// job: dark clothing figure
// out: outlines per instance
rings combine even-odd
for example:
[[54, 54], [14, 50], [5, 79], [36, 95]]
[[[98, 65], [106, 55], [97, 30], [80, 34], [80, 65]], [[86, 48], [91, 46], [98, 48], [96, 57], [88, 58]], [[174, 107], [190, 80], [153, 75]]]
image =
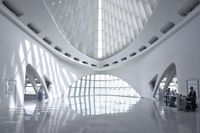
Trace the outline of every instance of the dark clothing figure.
[[165, 95], [169, 96], [171, 93], [171, 92], [170, 88], [168, 88], [165, 94]]
[[195, 111], [196, 107], [196, 93], [194, 89], [192, 88], [194, 87], [190, 87], [190, 90], [187, 100], [189, 102], [188, 109], [192, 109], [190, 110]]
[[190, 98], [193, 105], [196, 104], [196, 94], [195, 90], [191, 89], [191, 90], [188, 96], [190, 97], [188, 98]]
[[42, 92], [38, 92], [38, 100], [40, 103], [43, 99], [43, 95]]
[[175, 104], [174, 104], [176, 100], [176, 94], [172, 89], [171, 96], [171, 100], [170, 98], [171, 105], [169, 106], [174, 107], [175, 107]]
[[168, 88], [164, 95], [165, 99], [165, 104], [167, 107], [169, 103], [170, 105], [170, 98], [171, 92], [170, 88]]

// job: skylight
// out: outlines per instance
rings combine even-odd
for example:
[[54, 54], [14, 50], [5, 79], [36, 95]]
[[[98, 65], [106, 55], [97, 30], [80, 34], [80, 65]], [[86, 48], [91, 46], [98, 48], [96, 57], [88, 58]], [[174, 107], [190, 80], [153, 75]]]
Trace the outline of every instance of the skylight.
[[110, 57], [118, 53], [132, 43], [135, 38], [140, 34], [157, 6], [160, 0], [60, 0], [44, 0], [49, 12], [61, 34], [63, 35], [67, 42], [73, 46], [78, 50], [84, 54], [90, 57], [98, 60], [102, 60]]
[[103, 30], [102, 26], [103, 22], [102, 17], [102, 0], [98, 0], [98, 59], [101, 59], [103, 54], [103, 47], [102, 49], [103, 45], [103, 41], [102, 43], [103, 40], [102, 35], [102, 30]]

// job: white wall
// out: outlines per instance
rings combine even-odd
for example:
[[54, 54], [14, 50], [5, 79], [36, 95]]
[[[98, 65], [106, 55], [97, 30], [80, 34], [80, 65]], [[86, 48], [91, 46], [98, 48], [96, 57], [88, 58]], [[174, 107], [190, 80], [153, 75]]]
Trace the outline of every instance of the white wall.
[[[4, 17], [0, 15], [0, 62], [0, 107], [15, 107], [15, 101], [12, 95], [5, 95], [4, 78], [15, 78], [17, 81], [17, 97], [16, 101], [17, 106], [23, 106], [23, 94], [25, 74], [26, 65], [29, 63], [33, 65], [41, 74], [47, 75], [53, 83], [51, 95], [54, 97], [60, 97], [64, 91], [66, 91], [69, 84], [74, 83], [72, 82], [88, 74], [94, 73], [95, 72], [85, 67], [75, 63], [69, 62], [64, 62], [56, 57], [31, 38]], [[112, 70], [99, 72], [97, 73], [102, 73], [111, 74], [119, 77], [126, 81], [131, 85], [143, 96], [148, 98], [152, 98], [152, 92], [149, 85], [150, 80], [157, 74], [159, 79], [169, 64], [174, 63], [176, 64], [178, 81], [179, 87], [179, 92], [186, 95], [186, 79], [196, 79], [200, 80], [200, 71], [199, 73], [200, 65], [199, 60], [200, 54], [199, 49], [200, 51], [200, 37], [198, 37], [200, 34], [200, 14], [194, 19], [192, 20], [168, 38], [154, 48], [139, 56], [119, 67]]]
[[[25, 77], [26, 67], [28, 63], [34, 66], [41, 75], [44, 74], [53, 82], [52, 86], [52, 90], [50, 93], [52, 97], [60, 97], [66, 91], [68, 86], [81, 77], [93, 72], [85, 67], [75, 63], [67, 62], [63, 63], [63, 61], [57, 58], [51, 53], [44, 48], [34, 40], [9, 21], [5, 17], [0, 14], [0, 30], [1, 28], [0, 35], [0, 108], [14, 107], [16, 103], [17, 106], [23, 106], [23, 94]], [[13, 78], [17, 80], [16, 99], [14, 95], [5, 95], [5, 85], [4, 78]]]
[[125, 63], [124, 66], [120, 66], [120, 67], [110, 71], [106, 71], [103, 73], [107, 73], [115, 75], [125, 80], [137, 90], [142, 96], [150, 98], [152, 97], [152, 92], [149, 85], [150, 80], [158, 73], [158, 80], [165, 70], [171, 63], [175, 63], [177, 71], [179, 90], [180, 93], [186, 95], [186, 80], [191, 79], [196, 79], [200, 80], [200, 36], [199, 38], [200, 32], [200, 15], [198, 15], [183, 27], [177, 31], [168, 38], [154, 48], [129, 62]]

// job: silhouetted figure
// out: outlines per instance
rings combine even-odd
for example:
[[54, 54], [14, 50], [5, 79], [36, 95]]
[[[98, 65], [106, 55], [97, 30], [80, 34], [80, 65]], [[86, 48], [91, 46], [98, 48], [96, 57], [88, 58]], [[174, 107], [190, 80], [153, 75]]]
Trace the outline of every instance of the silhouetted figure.
[[168, 88], [164, 95], [165, 99], [165, 104], [167, 107], [169, 102], [170, 104], [170, 98], [171, 92], [170, 88]]
[[175, 104], [174, 104], [176, 100], [176, 94], [174, 90], [172, 90], [171, 93], [170, 101], [170, 105], [171, 107], [175, 107]]
[[192, 88], [194, 87], [190, 87], [190, 90], [187, 100], [189, 103], [188, 107], [186, 108], [188, 109], [192, 109], [190, 110], [195, 111], [196, 107], [196, 93], [194, 89]]

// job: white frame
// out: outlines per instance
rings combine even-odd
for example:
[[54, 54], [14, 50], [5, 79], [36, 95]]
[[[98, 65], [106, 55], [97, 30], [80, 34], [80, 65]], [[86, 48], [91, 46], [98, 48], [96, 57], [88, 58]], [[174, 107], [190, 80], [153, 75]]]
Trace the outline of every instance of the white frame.
[[196, 95], [198, 99], [199, 95], [199, 80], [195, 79], [189, 79], [191, 80], [186, 80], [187, 86], [187, 94], [189, 94], [190, 89], [189, 91], [190, 87], [193, 87], [196, 92], [197, 95]]
[[4, 78], [5, 84], [5, 94], [8, 95], [13, 95], [14, 94], [15, 96], [16, 92], [16, 80], [12, 78], [6, 78], [5, 80]]

